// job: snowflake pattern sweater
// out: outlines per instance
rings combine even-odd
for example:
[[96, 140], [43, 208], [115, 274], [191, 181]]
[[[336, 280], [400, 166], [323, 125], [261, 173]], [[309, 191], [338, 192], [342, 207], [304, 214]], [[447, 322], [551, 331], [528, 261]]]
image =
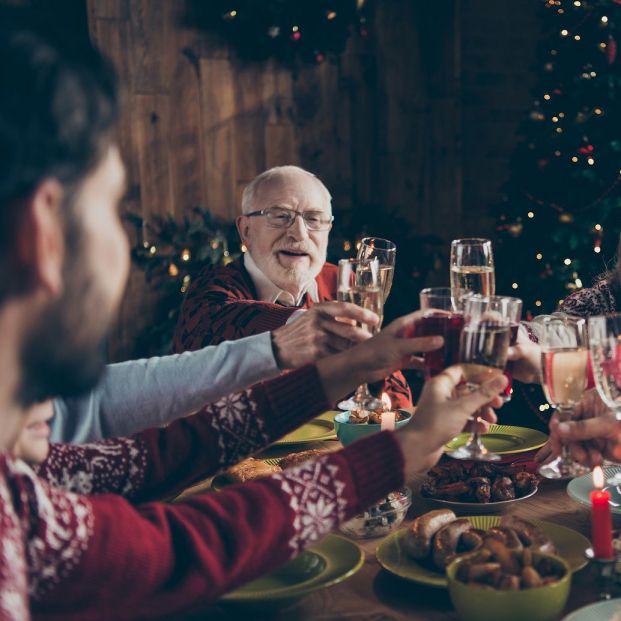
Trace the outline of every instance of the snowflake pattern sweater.
[[[176, 504], [155, 503], [153, 499], [174, 494], [202, 476], [213, 473], [263, 447], [325, 409], [325, 397], [315, 367], [306, 367], [208, 406], [195, 416], [172, 423], [168, 428], [151, 430], [126, 438], [78, 446], [53, 445], [46, 461], [35, 472], [22, 462], [0, 455], [0, 516], [3, 531], [0, 540], [0, 620], [55, 619], [88, 621], [116, 619], [154, 618], [172, 612], [206, 605], [226, 592], [282, 564], [354, 514], [403, 484], [403, 457], [392, 434], [386, 431], [282, 473], [215, 493], [201, 494]], [[300, 407], [289, 407], [294, 394]]]

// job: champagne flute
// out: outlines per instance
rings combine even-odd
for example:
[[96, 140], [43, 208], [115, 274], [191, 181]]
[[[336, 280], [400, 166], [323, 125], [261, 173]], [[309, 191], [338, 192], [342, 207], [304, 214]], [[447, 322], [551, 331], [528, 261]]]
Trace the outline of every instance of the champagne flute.
[[[580, 401], [587, 384], [588, 352], [587, 332], [585, 319], [563, 316], [544, 317], [542, 337], [541, 336], [543, 387], [546, 398], [551, 405], [557, 408], [557, 416], [560, 421], [572, 420], [574, 406]], [[574, 461], [567, 446], [563, 446], [559, 457], [539, 468], [539, 474], [550, 479], [565, 479], [583, 475], [590, 470]]]
[[494, 263], [491, 240], [482, 238], [466, 238], [453, 240], [451, 244], [450, 267], [450, 288], [459, 289], [486, 296], [493, 296], [495, 292], [495, 278]]
[[621, 421], [621, 312], [604, 316], [596, 316], [588, 318], [589, 347], [596, 388], [602, 400], [613, 411], [616, 418]]
[[[352, 303], [375, 312], [381, 319], [382, 315], [384, 299], [379, 276], [380, 267], [379, 262], [375, 257], [371, 259], [346, 259], [340, 260], [338, 266], [337, 300]], [[338, 408], [345, 410], [375, 410], [382, 406], [382, 402], [372, 396], [366, 383], [358, 387], [353, 397], [339, 403]], [[379, 323], [369, 329], [373, 335], [378, 333], [381, 328]]]
[[389, 240], [377, 237], [367, 237], [362, 239], [357, 255], [357, 259], [369, 259], [376, 258], [379, 263], [379, 278], [380, 284], [383, 294], [384, 304], [389, 294], [392, 286], [396, 259], [396, 244]]
[[[482, 383], [494, 376], [504, 374], [511, 337], [511, 318], [515, 313], [517, 298], [509, 298], [498, 296], [487, 297], [479, 295], [472, 295], [465, 300], [464, 327], [461, 334], [459, 360], [463, 370], [467, 389], [474, 390]], [[448, 454], [453, 458], [482, 461], [496, 461], [500, 459], [499, 455], [488, 450], [482, 443], [479, 432], [476, 428], [471, 434], [467, 443]]]

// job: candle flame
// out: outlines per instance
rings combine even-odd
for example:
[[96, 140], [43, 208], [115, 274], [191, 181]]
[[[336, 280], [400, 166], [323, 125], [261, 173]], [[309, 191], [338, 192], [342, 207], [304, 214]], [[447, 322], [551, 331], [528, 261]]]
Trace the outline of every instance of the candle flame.
[[592, 477], [593, 475], [593, 483], [595, 488], [599, 489], [603, 489], [604, 485], [604, 474], [602, 469], [600, 466], [596, 466], [593, 470]]
[[384, 410], [387, 411], [391, 411], [392, 407], [391, 399], [390, 398], [386, 393], [382, 393], [380, 397], [380, 399], [382, 402], [384, 406]]

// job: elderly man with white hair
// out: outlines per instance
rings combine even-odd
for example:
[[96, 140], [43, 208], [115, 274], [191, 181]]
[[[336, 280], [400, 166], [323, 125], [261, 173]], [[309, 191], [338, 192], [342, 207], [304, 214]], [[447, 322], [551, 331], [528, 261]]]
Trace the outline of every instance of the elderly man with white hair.
[[[333, 219], [330, 192], [314, 174], [296, 166], [280, 166], [261, 173], [245, 188], [242, 198], [242, 213], [236, 221], [241, 240], [247, 250], [241, 258], [224, 267], [206, 268], [192, 284], [184, 302], [175, 340], [175, 351], [191, 350], [280, 328], [277, 332], [272, 332], [272, 347], [280, 369], [295, 368], [322, 357], [345, 349], [369, 337], [367, 332], [339, 319], [356, 319], [354, 307], [336, 301], [337, 267], [326, 262], [327, 242]], [[387, 392], [396, 407], [410, 407], [412, 403], [410, 390], [402, 374], [397, 372], [371, 389], [378, 393]]]

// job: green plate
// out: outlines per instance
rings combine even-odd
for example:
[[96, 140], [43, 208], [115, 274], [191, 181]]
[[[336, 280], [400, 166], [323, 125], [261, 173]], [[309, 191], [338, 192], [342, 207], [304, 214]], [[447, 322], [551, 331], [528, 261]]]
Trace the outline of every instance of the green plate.
[[274, 445], [304, 444], [336, 439], [333, 420], [334, 416], [337, 412], [333, 411], [323, 413], [323, 414], [276, 441]]
[[309, 548], [294, 559], [268, 575], [253, 581], [221, 598], [228, 603], [251, 604], [287, 605], [314, 591], [340, 583], [354, 574], [362, 567], [365, 559], [363, 550], [352, 541], [331, 533], [319, 543]]
[[[520, 453], [536, 449], [541, 447], [546, 443], [548, 436], [541, 432], [533, 429], [515, 426], [497, 425], [493, 424], [489, 426], [489, 431], [481, 435], [483, 444], [487, 449], [501, 455], [506, 454]], [[468, 433], [461, 433], [446, 445], [445, 449], [448, 453], [466, 444], [470, 436]]]
[[[408, 529], [403, 528], [390, 535], [378, 546], [376, 554], [379, 564], [388, 571], [406, 580], [434, 587], [447, 588], [447, 580], [445, 574], [424, 565], [409, 557], [403, 549], [402, 542]], [[577, 571], [588, 564], [583, 552], [591, 546], [588, 539], [574, 530], [550, 522], [534, 520], [529, 520], [549, 536], [556, 546], [558, 555], [566, 559], [573, 571]], [[486, 530], [500, 523], [502, 517], [496, 516], [479, 515], [467, 517], [475, 528]]]

